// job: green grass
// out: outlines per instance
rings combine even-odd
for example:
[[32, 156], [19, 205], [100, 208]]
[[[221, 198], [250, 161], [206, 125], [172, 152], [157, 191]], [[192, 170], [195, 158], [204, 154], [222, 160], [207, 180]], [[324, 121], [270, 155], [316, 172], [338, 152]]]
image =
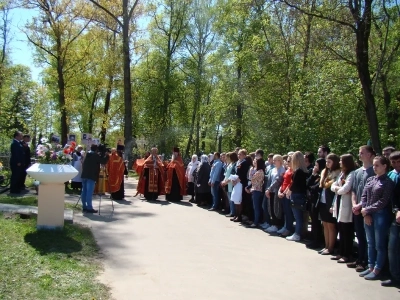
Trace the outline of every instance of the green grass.
[[138, 179], [139, 177], [139, 176], [135, 171], [131, 170], [129, 170], [128, 173], [128, 177], [131, 178], [133, 177], [134, 178]]
[[18, 205], [22, 205], [37, 206], [38, 204], [37, 200], [37, 196], [15, 197], [14, 196], [0, 195], [0, 203], [14, 204]]
[[95, 280], [101, 270], [101, 265], [99, 261], [99, 251], [92, 234], [88, 228], [78, 225], [72, 225], [66, 224], [63, 231], [36, 231], [36, 219], [20, 219], [14, 216], [7, 216], [0, 214], [0, 226], [1, 230], [0, 241], [0, 299], [110, 299], [110, 294], [108, 288]]
[[[0, 195], [0, 203], [13, 204], [17, 205], [21, 205], [38, 206], [37, 197], [38, 196], [13, 197], [15, 196], [11, 197], [6, 195]], [[71, 209], [75, 211], [80, 211], [83, 209], [82, 208], [81, 204], [77, 204], [76, 208], [74, 203], [71, 203], [65, 202], [65, 206], [64, 204], [65, 209]]]

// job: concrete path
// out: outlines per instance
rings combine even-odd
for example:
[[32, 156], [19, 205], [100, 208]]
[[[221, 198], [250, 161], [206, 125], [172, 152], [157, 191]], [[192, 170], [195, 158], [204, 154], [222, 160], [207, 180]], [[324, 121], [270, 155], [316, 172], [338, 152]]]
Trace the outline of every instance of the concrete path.
[[[180, 205], [163, 201], [151, 203], [134, 198], [136, 182], [130, 178], [126, 183], [126, 201], [114, 202], [115, 211], [112, 212], [110, 200], [103, 198], [100, 216], [75, 214], [75, 222], [81, 222], [91, 227], [104, 255], [105, 270], [100, 280], [111, 287], [113, 298], [118, 300], [209, 299], [227, 300], [304, 299], [400, 299], [399, 289], [380, 287], [380, 281], [370, 282], [360, 278], [354, 270], [330, 260], [330, 256], [320, 256], [314, 251], [306, 249], [304, 244], [287, 241], [281, 238], [272, 236], [260, 230], [245, 228], [214, 212], [210, 212], [184, 201]], [[98, 205], [97, 199], [93, 204]]]

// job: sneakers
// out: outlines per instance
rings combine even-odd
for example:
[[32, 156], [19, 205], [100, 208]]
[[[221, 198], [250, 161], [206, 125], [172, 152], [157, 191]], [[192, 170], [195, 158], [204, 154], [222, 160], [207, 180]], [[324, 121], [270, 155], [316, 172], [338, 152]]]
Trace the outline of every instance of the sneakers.
[[287, 230], [285, 229], [287, 228], [283, 227], [281, 229], [277, 231], [277, 234], [281, 234]]
[[292, 236], [286, 237], [286, 240], [291, 241], [300, 241], [301, 239], [301, 237], [297, 234], [295, 232]]
[[361, 277], [365, 277], [366, 276], [372, 272], [370, 269], [367, 269], [365, 270], [361, 272], [360, 272], [359, 276]]
[[400, 281], [395, 280], [391, 279], [386, 280], [381, 282], [381, 286], [388, 287], [399, 287], [400, 285]]
[[378, 274], [377, 274], [372, 271], [373, 272], [371, 272], [365, 276], [364, 277], [365, 280], [376, 280], [380, 279], [381, 275], [380, 277], [380, 273]]
[[284, 231], [278, 236], [283, 237], [287, 237], [292, 233], [290, 231], [285, 229], [285, 231]]
[[271, 233], [275, 233], [279, 230], [278, 229], [274, 224], [273, 226], [271, 226], [265, 230], [266, 232]]
[[260, 223], [260, 227], [264, 230], [270, 227], [272, 225], [270, 225], [266, 222], [261, 224]]

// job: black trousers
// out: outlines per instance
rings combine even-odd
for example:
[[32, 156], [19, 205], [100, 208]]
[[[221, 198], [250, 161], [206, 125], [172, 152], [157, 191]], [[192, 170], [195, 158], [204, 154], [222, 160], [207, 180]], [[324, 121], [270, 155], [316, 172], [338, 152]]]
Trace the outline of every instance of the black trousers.
[[340, 238], [339, 245], [339, 255], [348, 258], [352, 256], [353, 254], [353, 249], [354, 229], [353, 222], [349, 223], [338, 222], [339, 238]]
[[23, 176], [23, 172], [25, 171], [23, 166], [11, 166], [11, 170], [10, 187], [10, 193], [20, 193], [21, 189], [21, 177]]
[[242, 191], [242, 208], [243, 206], [242, 214], [248, 217], [250, 219], [248, 220], [254, 221], [254, 209], [252, 200], [251, 195], [244, 191], [243, 193]]
[[312, 205], [310, 212], [311, 222], [311, 237], [313, 242], [316, 243], [321, 243], [324, 241], [322, 227], [321, 221], [319, 219], [319, 209], [314, 204], [310, 204]]

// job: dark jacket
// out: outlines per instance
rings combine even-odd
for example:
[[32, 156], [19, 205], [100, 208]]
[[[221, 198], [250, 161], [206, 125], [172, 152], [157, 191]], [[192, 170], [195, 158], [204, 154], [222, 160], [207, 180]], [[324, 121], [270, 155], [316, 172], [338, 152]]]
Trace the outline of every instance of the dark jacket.
[[11, 144], [10, 150], [11, 150], [10, 164], [11, 168], [17, 167], [19, 163], [21, 167], [25, 165], [25, 163], [24, 150], [22, 144], [18, 141], [14, 139]]
[[239, 164], [239, 162], [237, 163], [236, 168], [236, 176], [237, 174], [239, 178], [241, 183], [242, 183], [243, 187], [246, 187], [248, 183], [247, 176], [250, 166], [250, 164], [245, 160]]
[[31, 163], [31, 153], [30, 148], [26, 142], [22, 141], [21, 143], [23, 147], [24, 157], [24, 164], [26, 170], [30, 165]]
[[86, 155], [83, 162], [82, 169], [82, 173], [81, 178], [84, 179], [89, 179], [95, 181], [97, 181], [99, 176], [100, 170], [100, 164], [105, 164], [108, 162], [109, 156], [107, 155], [103, 157], [101, 157], [99, 153], [95, 152], [89, 151]]
[[318, 201], [321, 190], [322, 190], [319, 185], [320, 183], [320, 174], [315, 175], [311, 175], [307, 180], [308, 198], [308, 199], [311, 203], [315, 205], [317, 202]]
[[[210, 176], [211, 166], [207, 163], [202, 163], [199, 168], [197, 173], [196, 191], [198, 193], [209, 193], [211, 192], [211, 188], [208, 184], [208, 183]], [[200, 185], [200, 187], [197, 186], [198, 185]]]

